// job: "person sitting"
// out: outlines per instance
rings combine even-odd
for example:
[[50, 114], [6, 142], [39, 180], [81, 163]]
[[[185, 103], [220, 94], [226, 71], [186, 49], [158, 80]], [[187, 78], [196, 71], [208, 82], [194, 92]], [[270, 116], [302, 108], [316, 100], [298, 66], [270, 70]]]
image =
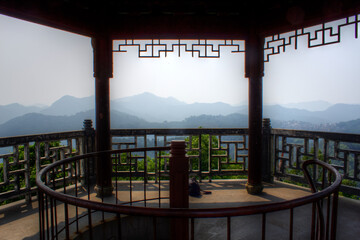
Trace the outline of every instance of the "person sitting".
[[194, 176], [189, 182], [189, 195], [193, 197], [201, 197], [201, 193], [206, 194], [212, 194], [210, 193], [212, 192], [208, 191], [201, 190], [200, 186], [198, 182]]

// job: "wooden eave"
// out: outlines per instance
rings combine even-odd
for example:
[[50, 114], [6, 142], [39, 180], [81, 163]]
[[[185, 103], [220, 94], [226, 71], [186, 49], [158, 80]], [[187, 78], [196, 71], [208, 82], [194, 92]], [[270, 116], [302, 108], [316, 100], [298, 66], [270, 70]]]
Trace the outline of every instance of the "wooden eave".
[[100, 34], [109, 34], [114, 38], [203, 38], [222, 39], [226, 38], [245, 39], [250, 30], [255, 29], [259, 34], [266, 36], [289, 31], [299, 28], [310, 26], [360, 13], [360, 0], [333, 0], [329, 1], [293, 0], [280, 0], [270, 1], [260, 0], [234, 1], [228, 0], [218, 1], [206, 0], [161, 1], [151, 0], [147, 1], [133, 0], [117, 1], [113, 0], [103, 1], [92, 1], [80, 0], [76, 1], [64, 0], [0, 0], [0, 13], [5, 15], [91, 37]]

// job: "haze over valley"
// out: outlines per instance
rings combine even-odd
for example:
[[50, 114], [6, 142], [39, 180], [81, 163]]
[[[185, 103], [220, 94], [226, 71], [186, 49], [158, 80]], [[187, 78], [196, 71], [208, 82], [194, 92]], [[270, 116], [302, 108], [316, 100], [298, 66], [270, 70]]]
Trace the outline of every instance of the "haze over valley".
[[[248, 127], [247, 105], [235, 106], [220, 102], [214, 103], [196, 103], [188, 104], [172, 97], [166, 98], [157, 96], [151, 93], [146, 92], [134, 96], [115, 99], [111, 101], [111, 125], [112, 129], [121, 128], [196, 128], [200, 127], [209, 128], [244, 128]], [[64, 131], [81, 130], [84, 119], [95, 119], [95, 97], [78, 98], [66, 95], [49, 106], [24, 106], [16, 103], [0, 106], [0, 137]], [[331, 104], [324, 101], [318, 101], [279, 105], [264, 105], [263, 118], [270, 118], [274, 128], [355, 133], [360, 133], [360, 104]]]

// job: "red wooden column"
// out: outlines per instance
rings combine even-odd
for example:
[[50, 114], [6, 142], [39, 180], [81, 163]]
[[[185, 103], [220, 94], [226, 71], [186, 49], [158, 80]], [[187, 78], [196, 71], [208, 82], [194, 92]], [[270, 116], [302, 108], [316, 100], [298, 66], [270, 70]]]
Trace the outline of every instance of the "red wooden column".
[[249, 79], [249, 98], [248, 115], [249, 135], [248, 168], [248, 180], [246, 187], [249, 194], [257, 194], [261, 193], [263, 188], [262, 181], [262, 114], [262, 78], [264, 74], [264, 53], [263, 49], [264, 43], [264, 39], [253, 30], [252, 29], [245, 43], [245, 77]]
[[[94, 68], [96, 103], [96, 151], [103, 151], [111, 149], [110, 120], [110, 80], [113, 76], [112, 42], [112, 39], [104, 35], [98, 35], [92, 39], [92, 42], [94, 54]], [[112, 194], [113, 187], [111, 179], [112, 167], [111, 159], [109, 155], [102, 155], [97, 158], [96, 163], [96, 183], [95, 190], [99, 196], [108, 196]]]
[[[186, 155], [186, 146], [185, 141], [172, 141], [171, 144], [170, 169], [170, 208], [189, 208], [189, 159]], [[189, 220], [186, 218], [175, 218], [171, 220], [171, 240], [185, 240], [189, 239]]]

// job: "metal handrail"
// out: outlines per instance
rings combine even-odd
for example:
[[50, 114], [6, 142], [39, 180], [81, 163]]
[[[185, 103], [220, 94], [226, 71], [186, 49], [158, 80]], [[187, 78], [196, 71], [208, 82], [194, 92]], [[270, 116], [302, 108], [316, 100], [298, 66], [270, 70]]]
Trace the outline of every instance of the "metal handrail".
[[91, 201], [79, 198], [55, 191], [46, 185], [42, 180], [46, 174], [54, 167], [73, 162], [73, 161], [97, 156], [101, 154], [109, 154], [146, 151], [162, 151], [169, 150], [169, 147], [156, 147], [152, 148], [124, 149], [92, 153], [73, 157], [61, 160], [48, 166], [41, 170], [37, 176], [36, 181], [39, 190], [48, 195], [60, 201], [80, 207], [101, 211], [121, 214], [145, 216], [162, 217], [198, 218], [227, 217], [250, 215], [284, 210], [293, 208], [318, 201], [338, 191], [341, 183], [341, 176], [337, 170], [329, 164], [316, 160], [312, 160], [311, 163], [319, 164], [335, 174], [335, 179], [330, 186], [320, 191], [307, 196], [291, 200], [283, 201], [275, 203], [271, 203], [256, 205], [236, 207], [226, 208], [204, 208], [200, 209], [172, 208], [155, 208], [149, 207], [127, 206]]

